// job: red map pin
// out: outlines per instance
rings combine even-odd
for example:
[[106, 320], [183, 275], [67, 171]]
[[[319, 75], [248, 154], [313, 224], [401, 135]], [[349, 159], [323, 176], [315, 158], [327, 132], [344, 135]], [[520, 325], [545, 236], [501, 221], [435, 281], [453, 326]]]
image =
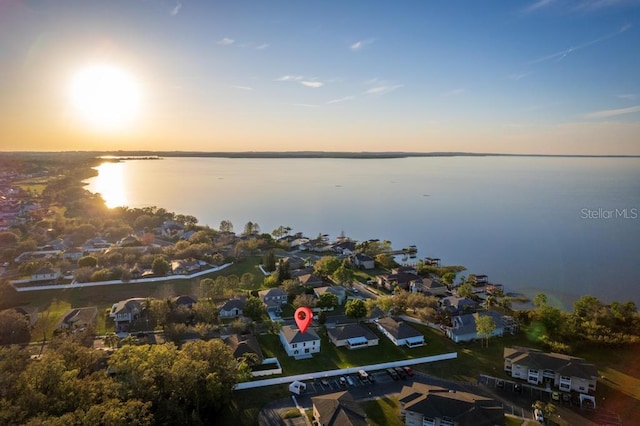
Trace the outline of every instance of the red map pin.
[[294, 317], [299, 329], [303, 333], [305, 333], [311, 323], [313, 319], [313, 313], [309, 307], [299, 307], [295, 312]]

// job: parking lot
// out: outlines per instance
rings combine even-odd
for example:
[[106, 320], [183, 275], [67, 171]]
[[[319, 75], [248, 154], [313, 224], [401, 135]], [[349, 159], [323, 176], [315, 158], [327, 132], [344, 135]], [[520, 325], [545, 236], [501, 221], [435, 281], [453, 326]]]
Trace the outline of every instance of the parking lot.
[[[364, 381], [359, 378], [357, 374], [350, 374], [346, 375], [316, 379], [311, 381], [306, 381], [307, 388], [305, 392], [306, 395], [321, 394], [339, 391], [348, 389], [361, 388], [372, 387], [378, 384], [387, 384], [395, 381], [387, 373], [386, 371], [368, 372], [368, 375], [373, 377], [373, 383], [369, 380]], [[345, 377], [345, 382], [341, 383], [340, 377]]]

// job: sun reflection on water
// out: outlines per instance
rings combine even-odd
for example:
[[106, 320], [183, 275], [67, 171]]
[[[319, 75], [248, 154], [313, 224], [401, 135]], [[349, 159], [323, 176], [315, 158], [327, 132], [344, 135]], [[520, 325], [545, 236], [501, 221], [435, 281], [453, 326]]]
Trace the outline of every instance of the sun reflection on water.
[[108, 208], [112, 208], [127, 205], [127, 198], [125, 189], [124, 168], [124, 164], [107, 162], [97, 167], [98, 175], [96, 178], [94, 185], [95, 192], [101, 194]]

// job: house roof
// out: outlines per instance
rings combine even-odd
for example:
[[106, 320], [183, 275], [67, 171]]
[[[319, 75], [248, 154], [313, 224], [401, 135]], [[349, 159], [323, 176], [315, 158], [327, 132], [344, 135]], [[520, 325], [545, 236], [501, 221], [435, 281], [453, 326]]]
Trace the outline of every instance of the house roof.
[[306, 274], [298, 277], [298, 279], [301, 283], [310, 285], [313, 284], [320, 284], [325, 282], [318, 276], [314, 274]]
[[54, 274], [55, 272], [52, 268], [46, 267], [41, 267], [32, 273], [32, 275], [43, 275]]
[[452, 318], [453, 328], [449, 331], [454, 335], [458, 335], [458, 336], [475, 333], [477, 332], [476, 323], [477, 316], [488, 316], [492, 317], [496, 326], [496, 329], [505, 328], [505, 322], [502, 314], [492, 311], [485, 311], [487, 312], [472, 314], [466, 314], [458, 316]]
[[240, 309], [240, 310], [244, 309], [244, 308], [246, 301], [245, 299], [230, 299], [225, 302], [220, 308], [220, 310], [229, 311], [233, 310], [234, 309]]
[[274, 287], [276, 288], [266, 289], [268, 290], [263, 290], [258, 293], [260, 298], [264, 300], [265, 297], [279, 297], [286, 296], [287, 294], [283, 289], [279, 287]]
[[451, 391], [445, 388], [418, 383], [414, 383], [410, 386], [403, 386], [398, 398], [404, 410], [421, 414], [426, 417], [433, 418], [440, 418], [447, 417], [457, 424], [467, 424], [492, 426], [505, 424], [504, 410], [498, 401], [483, 396], [461, 391]]
[[327, 333], [333, 338], [337, 340], [343, 340], [355, 338], [360, 337], [364, 337], [368, 340], [373, 340], [379, 337], [369, 329], [359, 324], [350, 324], [346, 325], [327, 329]]
[[289, 344], [307, 342], [316, 340], [320, 340], [320, 338], [316, 332], [311, 328], [307, 329], [305, 333], [300, 332], [298, 328], [294, 326], [284, 325], [286, 326], [282, 326], [280, 333], [285, 339]]
[[354, 426], [367, 425], [366, 414], [362, 408], [357, 403], [348, 391], [344, 391], [331, 394], [328, 394], [311, 398], [313, 405], [318, 413], [320, 424], [330, 426]]
[[319, 287], [314, 289], [314, 291], [318, 297], [327, 292], [330, 293], [334, 294], [337, 296], [344, 296], [346, 292], [346, 291], [343, 287], [337, 286], [322, 286], [324, 287]]
[[59, 322], [59, 324], [64, 324], [68, 326], [72, 326], [76, 324], [88, 324], [92, 323], [95, 319], [97, 315], [97, 306], [90, 307], [80, 308], [73, 309], [67, 312], [62, 318]]
[[565, 376], [589, 379], [596, 378], [598, 375], [596, 366], [587, 362], [585, 359], [557, 353], [546, 353], [535, 349], [519, 347], [504, 348], [504, 359], [511, 359], [512, 364], [518, 364], [537, 369], [550, 370]]
[[405, 339], [413, 337], [423, 337], [422, 333], [421, 333], [403, 321], [392, 317], [384, 317], [375, 321], [396, 339]]
[[357, 259], [358, 262], [365, 262], [374, 261], [374, 258], [370, 256], [360, 253], [358, 253], [354, 255], [354, 258]]
[[255, 336], [253, 335], [242, 335], [234, 334], [224, 339], [224, 343], [228, 345], [231, 349], [235, 358], [239, 358], [248, 353], [255, 353], [258, 357], [260, 362], [264, 361], [264, 357], [259, 344]]
[[140, 311], [142, 302], [146, 298], [133, 298], [117, 302], [116, 306], [112, 309], [111, 314], [117, 314], [123, 312], [131, 312], [135, 310]]
[[447, 307], [452, 308], [456, 310], [460, 310], [467, 306], [474, 308], [477, 306], [477, 303], [471, 299], [464, 297], [451, 296], [447, 296], [442, 299], [442, 304]]
[[197, 303], [198, 301], [197, 297], [189, 295], [181, 295], [174, 298], [173, 301], [177, 306], [190, 306]]

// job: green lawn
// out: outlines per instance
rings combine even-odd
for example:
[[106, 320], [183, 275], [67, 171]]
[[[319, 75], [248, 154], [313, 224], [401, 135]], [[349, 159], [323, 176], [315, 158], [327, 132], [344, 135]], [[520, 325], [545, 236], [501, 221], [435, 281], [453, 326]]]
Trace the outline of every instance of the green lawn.
[[217, 420], [216, 424], [224, 426], [251, 425], [258, 424], [258, 415], [261, 409], [265, 404], [285, 398], [290, 395], [287, 385], [280, 385], [236, 391], [235, 390], [232, 401], [223, 409], [223, 416]]
[[398, 398], [394, 396], [363, 402], [361, 405], [367, 415], [368, 424], [379, 426], [399, 426], [404, 425], [399, 416], [400, 410]]

